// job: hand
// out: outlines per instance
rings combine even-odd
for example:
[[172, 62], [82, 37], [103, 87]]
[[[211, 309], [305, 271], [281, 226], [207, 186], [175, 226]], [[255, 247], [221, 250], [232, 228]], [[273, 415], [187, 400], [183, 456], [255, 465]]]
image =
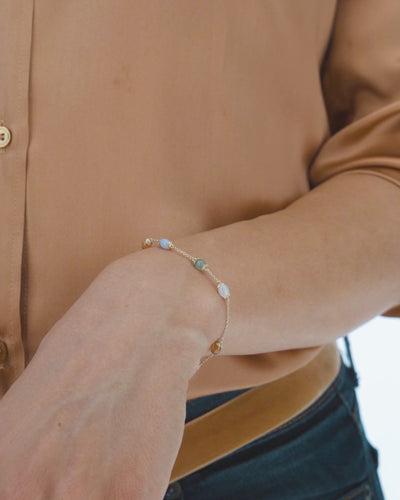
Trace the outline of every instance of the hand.
[[[0, 487], [0, 500], [81, 500], [161, 500], [167, 488], [170, 475], [183, 435], [187, 386], [201, 356], [207, 352], [209, 343], [206, 337], [193, 330], [178, 327], [175, 320], [179, 315], [176, 295], [179, 291], [179, 284], [187, 281], [172, 267], [166, 267], [167, 259], [154, 253], [150, 256], [118, 260], [109, 266], [95, 279], [87, 290], [46, 335], [30, 364], [0, 402], [0, 418], [2, 429], [0, 440], [0, 467], [3, 478]], [[159, 274], [162, 269], [165, 281], [174, 277], [175, 289], [167, 293]], [[158, 276], [156, 281], [150, 270]]]

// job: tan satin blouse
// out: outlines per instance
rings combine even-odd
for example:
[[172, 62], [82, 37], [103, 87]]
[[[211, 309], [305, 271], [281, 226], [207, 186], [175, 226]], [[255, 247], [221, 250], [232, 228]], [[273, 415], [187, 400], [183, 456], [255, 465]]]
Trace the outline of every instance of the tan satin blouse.
[[[4, 393], [32, 358], [42, 338], [109, 262], [139, 249], [143, 238], [150, 235], [186, 235], [280, 210], [335, 174], [350, 169], [381, 177], [400, 187], [400, 8], [399, 0], [136, 0], [71, 0], [62, 3], [51, 0], [0, 0], [0, 333], [1, 389]], [[244, 356], [220, 356], [205, 365], [191, 381], [187, 398], [263, 383], [284, 376], [305, 364], [319, 352], [320, 347]], [[381, 313], [400, 318], [400, 306]]]

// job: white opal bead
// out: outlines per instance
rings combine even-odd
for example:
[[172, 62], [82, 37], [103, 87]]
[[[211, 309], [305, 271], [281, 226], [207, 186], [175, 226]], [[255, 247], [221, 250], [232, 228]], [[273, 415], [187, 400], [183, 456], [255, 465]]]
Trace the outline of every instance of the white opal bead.
[[162, 247], [163, 249], [167, 249], [171, 248], [169, 246], [171, 242], [169, 242], [171, 241], [165, 238], [164, 238], [162, 239], [161, 239], [159, 243], [160, 247]]
[[219, 293], [221, 297], [226, 298], [230, 296], [230, 292], [229, 288], [225, 283], [224, 285], [223, 283], [218, 285], [218, 293]]

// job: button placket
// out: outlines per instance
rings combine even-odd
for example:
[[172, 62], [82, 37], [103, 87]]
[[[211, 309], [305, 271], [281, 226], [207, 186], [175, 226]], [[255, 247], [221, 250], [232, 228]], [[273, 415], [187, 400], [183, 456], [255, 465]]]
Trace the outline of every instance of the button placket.
[[0, 0], [0, 66], [1, 83], [0, 104], [0, 230], [1, 234], [0, 257], [0, 325], [0, 398], [24, 370], [25, 364], [25, 356], [23, 340], [21, 332], [21, 313], [20, 304], [21, 292], [22, 252], [24, 236], [26, 191], [27, 156], [30, 133], [29, 126], [30, 94], [29, 90], [33, 24], [33, 0]]

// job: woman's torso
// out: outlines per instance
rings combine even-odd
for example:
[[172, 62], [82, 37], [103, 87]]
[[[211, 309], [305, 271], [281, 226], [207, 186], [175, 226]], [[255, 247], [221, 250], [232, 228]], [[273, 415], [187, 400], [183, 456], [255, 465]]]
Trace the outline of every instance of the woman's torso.
[[[0, 288], [0, 296], [7, 298], [0, 313], [0, 321], [12, 344], [17, 346], [11, 361], [17, 367], [3, 384], [5, 388], [32, 357], [41, 339], [110, 261], [140, 249], [140, 243], [148, 234], [171, 237], [194, 233], [279, 210], [310, 190], [306, 170], [329, 130], [320, 83], [320, 69], [333, 22], [336, 1], [253, 0], [246, 3], [228, 0], [198, 2], [194, 0], [82, 2], [55, 3], [48, 0], [36, 0], [31, 18], [26, 2], [19, 12], [17, 3], [6, 0], [5, 16], [0, 22], [0, 30], [12, 19], [14, 27], [2, 35], [10, 48], [0, 59], [7, 96], [3, 94], [9, 116], [14, 112], [28, 123], [26, 140], [15, 144], [20, 157], [0, 157], [11, 173], [0, 188], [5, 209], [0, 217], [0, 229], [14, 228], [1, 244], [1, 266], [11, 261]], [[189, 393], [191, 397], [253, 385], [278, 378], [309, 361], [318, 351], [319, 347], [292, 351], [212, 360], [193, 378]], [[25, 166], [14, 180], [13, 161]], [[28, 94], [24, 96], [17, 83], [27, 81]], [[10, 62], [16, 62], [15, 71], [8, 70]], [[21, 330], [14, 314], [21, 318]]]

